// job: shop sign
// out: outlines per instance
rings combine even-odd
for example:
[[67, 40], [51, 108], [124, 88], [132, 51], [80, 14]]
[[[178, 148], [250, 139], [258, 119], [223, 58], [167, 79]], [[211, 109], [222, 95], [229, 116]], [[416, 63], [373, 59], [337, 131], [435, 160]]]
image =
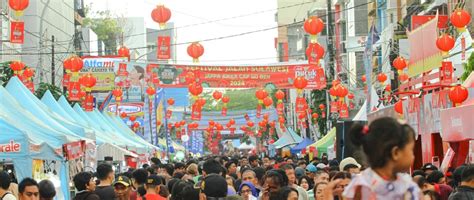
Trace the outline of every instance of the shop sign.
[[84, 156], [85, 141], [76, 141], [78, 142], [74, 142], [68, 143], [63, 145], [63, 149], [65, 156], [67, 159], [68, 160], [73, 160], [81, 157]]
[[0, 144], [0, 153], [16, 153], [21, 151], [21, 145], [20, 143], [16, 143], [14, 140], [10, 140], [10, 142], [5, 144]]

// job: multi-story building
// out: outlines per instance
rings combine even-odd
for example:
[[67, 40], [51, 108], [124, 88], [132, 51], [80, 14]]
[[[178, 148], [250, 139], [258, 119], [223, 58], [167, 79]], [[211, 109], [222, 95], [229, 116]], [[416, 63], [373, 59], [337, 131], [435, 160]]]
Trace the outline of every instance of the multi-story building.
[[147, 48], [145, 48], [147, 43], [147, 36], [145, 23], [145, 19], [142, 17], [128, 17], [124, 18], [117, 19], [119, 27], [123, 27], [124, 34], [123, 37], [123, 41], [119, 41], [119, 46], [121, 43], [130, 49], [130, 59], [137, 61], [147, 61]]

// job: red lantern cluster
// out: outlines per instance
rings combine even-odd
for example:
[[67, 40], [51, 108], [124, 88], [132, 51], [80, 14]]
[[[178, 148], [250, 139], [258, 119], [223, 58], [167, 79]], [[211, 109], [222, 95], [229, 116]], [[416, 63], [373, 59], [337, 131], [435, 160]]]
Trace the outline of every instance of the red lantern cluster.
[[263, 103], [267, 108], [273, 105], [273, 101], [271, 97], [270, 96], [266, 96], [268, 97], [264, 98]]
[[204, 52], [204, 48], [201, 44], [197, 42], [193, 42], [188, 46], [187, 51], [188, 55], [193, 58], [193, 62], [196, 63], [200, 62], [199, 61], [199, 57], [201, 57], [202, 56]]
[[171, 11], [163, 5], [159, 5], [154, 9], [152, 10], [151, 15], [152, 19], [160, 25], [160, 28], [165, 28], [167, 22], [171, 17]]
[[25, 64], [23, 62], [19, 61], [15, 61], [11, 62], [9, 66], [11, 67], [9, 68], [13, 70], [16, 75], [20, 73], [25, 67]]

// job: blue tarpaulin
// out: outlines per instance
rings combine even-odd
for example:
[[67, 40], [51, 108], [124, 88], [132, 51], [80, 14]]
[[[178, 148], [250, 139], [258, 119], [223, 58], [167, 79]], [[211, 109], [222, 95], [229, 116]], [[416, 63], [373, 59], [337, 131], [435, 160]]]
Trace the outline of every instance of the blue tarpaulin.
[[302, 149], [306, 148], [307, 146], [314, 143], [315, 142], [310, 139], [306, 138], [305, 139], [295, 146], [290, 149], [290, 152], [293, 154], [299, 153]]

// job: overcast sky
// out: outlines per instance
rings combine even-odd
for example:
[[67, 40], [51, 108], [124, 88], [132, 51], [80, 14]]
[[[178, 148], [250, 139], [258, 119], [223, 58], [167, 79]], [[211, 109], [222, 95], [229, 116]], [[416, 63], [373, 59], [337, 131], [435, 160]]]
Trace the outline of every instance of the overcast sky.
[[[197, 41], [211, 38], [215, 38], [273, 27], [277, 26], [275, 20], [276, 6], [276, 0], [163, 0], [159, 1], [149, 0], [85, 0], [85, 4], [89, 5], [92, 1], [92, 10], [95, 11], [108, 9], [118, 15], [123, 15], [127, 17], [144, 17], [146, 26], [150, 28], [157, 28], [159, 25], [152, 21], [150, 15], [153, 8], [159, 3], [163, 4], [171, 10], [172, 14], [170, 21], [175, 23], [175, 27], [181, 27], [186, 25], [205, 22], [207, 21], [231, 17], [262, 11], [272, 10], [260, 14], [256, 14], [245, 17], [240, 17], [230, 20], [178, 29], [177, 43]], [[205, 53], [201, 58], [201, 63], [212, 64], [255, 64], [276, 63], [276, 50], [274, 47], [274, 38], [277, 37], [277, 28], [272, 30], [241, 36], [205, 42], [201, 42], [205, 49]], [[179, 60], [191, 60], [186, 51], [187, 45], [178, 45], [177, 54]]]

